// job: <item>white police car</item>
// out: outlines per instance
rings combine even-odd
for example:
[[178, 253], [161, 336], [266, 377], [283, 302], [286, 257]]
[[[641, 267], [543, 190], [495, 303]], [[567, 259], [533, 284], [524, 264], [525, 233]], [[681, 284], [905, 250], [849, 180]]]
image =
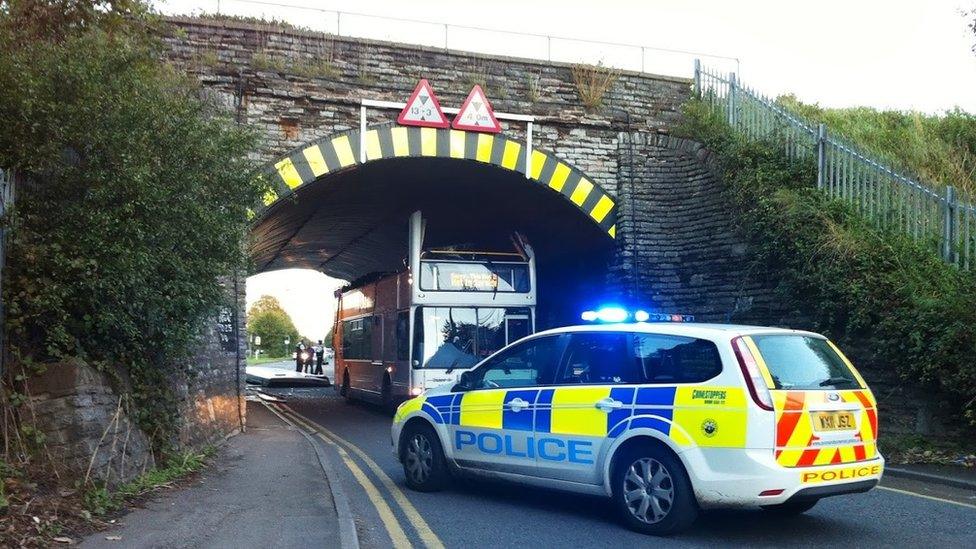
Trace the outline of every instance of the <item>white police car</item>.
[[853, 366], [831, 342], [816, 333], [771, 328], [667, 322], [639, 322], [562, 328], [538, 333], [506, 347], [461, 376], [459, 384], [438, 387], [403, 403], [395, 414], [392, 431], [395, 456], [402, 462], [408, 486], [421, 491], [436, 491], [455, 473], [474, 473], [547, 487], [608, 496], [629, 527], [650, 534], [670, 534], [692, 525], [700, 509], [756, 506], [779, 513], [803, 513], [823, 497], [871, 490], [881, 478], [884, 461], [875, 447], [878, 426], [875, 398]]

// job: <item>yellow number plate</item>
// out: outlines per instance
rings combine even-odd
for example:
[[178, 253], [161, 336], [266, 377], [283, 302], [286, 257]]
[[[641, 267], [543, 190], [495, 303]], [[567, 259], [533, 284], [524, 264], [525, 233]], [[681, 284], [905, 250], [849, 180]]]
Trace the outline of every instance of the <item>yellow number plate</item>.
[[833, 431], [852, 430], [856, 428], [855, 419], [853, 412], [816, 412], [813, 419], [814, 430], [819, 431]]

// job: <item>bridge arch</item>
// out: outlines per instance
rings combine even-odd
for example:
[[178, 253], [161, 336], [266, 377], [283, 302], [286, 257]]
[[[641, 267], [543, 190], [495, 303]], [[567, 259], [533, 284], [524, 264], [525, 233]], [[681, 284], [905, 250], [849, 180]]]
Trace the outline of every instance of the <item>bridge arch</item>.
[[534, 149], [527, 156], [524, 144], [501, 134], [492, 134], [443, 129], [384, 125], [367, 130], [361, 140], [359, 129], [321, 138], [296, 148], [269, 163], [267, 171], [275, 186], [274, 191], [265, 196], [263, 207], [258, 213], [258, 217], [304, 186], [336, 172], [369, 162], [399, 158], [439, 158], [474, 161], [527, 175], [526, 181], [548, 188], [570, 202], [612, 238], [616, 236], [617, 204], [608, 192], [569, 163], [548, 152]]
[[251, 226], [250, 253], [255, 273], [288, 268], [310, 268], [349, 282], [369, 274], [400, 271], [406, 254], [407, 220], [411, 211], [423, 210], [428, 228], [425, 244], [430, 247], [465, 245], [488, 249], [506, 249], [514, 230], [525, 236], [535, 249], [542, 325], [570, 319], [579, 305], [564, 297], [602, 294], [617, 246], [618, 201], [603, 187], [564, 159], [544, 150], [527, 151], [524, 143], [505, 135], [442, 129], [381, 125], [361, 131], [353, 130], [310, 141], [267, 163], [265, 172], [273, 187], [256, 213]]

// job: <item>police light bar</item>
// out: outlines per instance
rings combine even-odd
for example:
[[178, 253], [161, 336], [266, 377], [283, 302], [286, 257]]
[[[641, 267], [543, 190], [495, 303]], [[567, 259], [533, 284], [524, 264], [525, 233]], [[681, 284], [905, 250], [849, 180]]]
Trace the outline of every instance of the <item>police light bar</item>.
[[621, 307], [613, 306], [608, 306], [594, 311], [592, 310], [584, 311], [581, 315], [581, 319], [588, 322], [621, 323], [630, 320], [640, 323], [645, 322], [694, 322], [694, 315], [687, 315], [664, 313], [652, 313], [642, 310], [636, 310], [632, 313]]

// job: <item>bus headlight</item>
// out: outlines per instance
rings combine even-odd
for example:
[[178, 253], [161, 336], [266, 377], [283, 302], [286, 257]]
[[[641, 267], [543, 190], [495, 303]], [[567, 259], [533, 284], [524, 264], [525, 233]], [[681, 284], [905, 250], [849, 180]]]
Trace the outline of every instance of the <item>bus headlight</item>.
[[410, 393], [411, 396], [418, 396], [423, 393], [423, 388], [419, 386], [415, 386], [411, 388]]

